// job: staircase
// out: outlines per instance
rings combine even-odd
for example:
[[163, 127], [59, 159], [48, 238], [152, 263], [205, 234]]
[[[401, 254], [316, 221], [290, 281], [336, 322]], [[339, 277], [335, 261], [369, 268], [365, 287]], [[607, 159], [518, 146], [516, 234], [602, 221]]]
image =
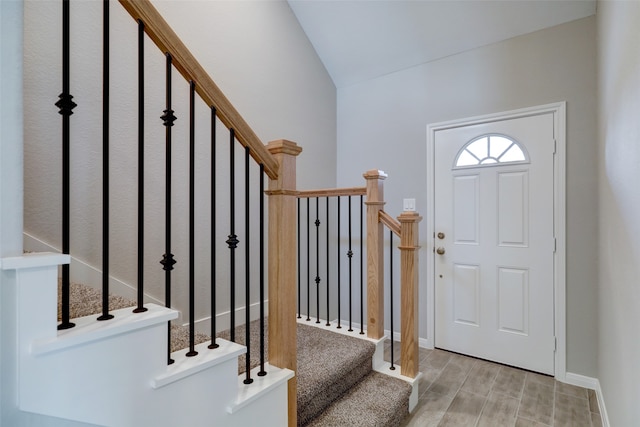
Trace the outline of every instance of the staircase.
[[186, 357], [184, 351], [170, 354], [175, 362], [167, 365], [167, 324], [178, 316], [177, 311], [153, 304], [144, 304], [148, 311], [134, 314], [130, 308], [112, 310], [114, 318], [109, 321], [96, 321], [96, 315], [72, 319], [76, 327], [60, 332], [56, 330], [56, 310], [58, 265], [68, 262], [68, 255], [35, 253], [17, 257], [2, 258], [0, 269], [15, 275], [15, 283], [3, 289], [4, 296], [15, 301], [12, 313], [4, 313], [5, 328], [15, 331], [16, 351], [17, 403], [19, 410], [93, 425], [121, 427], [148, 425], [166, 427], [180, 425], [205, 426], [213, 424], [238, 427], [249, 425], [258, 417], [268, 425], [287, 425], [287, 383], [293, 376], [293, 371], [265, 366], [268, 376], [256, 376], [253, 384], [248, 388], [237, 375], [237, 358], [246, 352], [246, 347], [222, 339], [218, 340], [219, 348], [207, 351], [207, 342], [197, 345], [198, 356]]
[[381, 361], [383, 349], [383, 340], [373, 340], [359, 337], [356, 332], [336, 333], [337, 329], [307, 323], [301, 319], [298, 324], [298, 426], [360, 426], [365, 427], [382, 426], [397, 426], [408, 415], [413, 388], [408, 378], [398, 379], [373, 370], [375, 360]]
[[[297, 402], [299, 426], [344, 426], [381, 427], [399, 425], [409, 412], [409, 402], [413, 389], [409, 379], [398, 379], [373, 370], [374, 362], [382, 356], [382, 340], [372, 340], [353, 332], [339, 333], [335, 326], [318, 325], [300, 319], [297, 326], [298, 382]], [[81, 284], [71, 284], [71, 308], [72, 318], [87, 317], [93, 319], [101, 310], [101, 294], [95, 289]], [[171, 349], [177, 360], [188, 345], [188, 329], [172, 324]], [[109, 295], [109, 306], [114, 310], [130, 311], [130, 307], [135, 307], [135, 302], [116, 295]], [[196, 344], [206, 344], [211, 340], [206, 334], [196, 334]], [[244, 337], [244, 325], [236, 327], [236, 336]], [[238, 360], [238, 376], [244, 373], [244, 361]], [[258, 321], [253, 321], [249, 327], [255, 332], [259, 327]], [[218, 333], [218, 338], [228, 338], [229, 330]], [[259, 364], [257, 359], [251, 363], [252, 369]], [[240, 348], [239, 359], [245, 356]], [[257, 349], [251, 354], [258, 354]]]
[[[70, 119], [76, 105], [69, 90], [69, 0], [62, 0], [63, 42], [62, 68], [63, 92], [55, 104], [62, 119], [62, 245], [47, 252], [19, 255], [15, 251], [0, 259], [0, 276], [10, 279], [2, 289], [3, 354], [3, 390], [21, 422], [36, 414], [47, 416], [56, 427], [75, 420], [83, 426], [244, 426], [259, 423], [266, 426], [325, 425], [395, 426], [417, 402], [417, 284], [418, 214], [405, 212], [396, 220], [383, 211], [382, 182], [387, 176], [377, 169], [366, 173], [367, 187], [354, 189], [361, 198], [366, 195], [367, 220], [367, 336], [328, 325], [318, 328], [296, 322], [296, 271], [296, 205], [301, 193], [296, 188], [295, 162], [302, 148], [286, 139], [263, 144], [148, 0], [119, 0], [138, 26], [139, 65], [143, 65], [145, 36], [151, 39], [165, 58], [166, 104], [161, 117], [165, 136], [164, 175], [144, 178], [145, 114], [138, 111], [138, 158], [137, 237], [109, 248], [113, 235], [109, 190], [117, 185], [108, 182], [118, 169], [109, 167], [108, 76], [103, 78], [102, 219], [83, 211], [92, 228], [102, 221], [102, 251], [91, 236], [82, 234], [82, 247], [74, 248], [74, 261], [97, 250], [85, 265], [100, 274], [102, 285], [101, 303], [82, 313], [69, 314], [70, 283], [77, 271], [72, 268], [69, 243], [72, 230], [70, 196], [74, 191], [70, 183], [87, 184], [93, 193], [95, 182], [79, 180], [70, 169], [71, 128]], [[207, 200], [196, 198], [195, 127], [189, 128], [189, 167], [184, 166], [182, 173], [189, 176], [188, 216], [182, 209], [170, 218], [177, 202], [172, 200], [171, 131], [175, 119], [171, 102], [172, 70], [180, 72], [189, 86], [189, 108], [179, 112], [193, 124], [196, 94], [205, 102], [210, 126], [212, 159], [220, 144], [215, 137], [218, 127], [227, 127], [229, 144], [228, 190]], [[237, 375], [247, 349], [241, 337], [215, 339], [220, 347], [210, 346], [205, 337], [194, 337], [196, 302], [210, 302], [210, 320], [228, 316], [234, 326], [236, 311], [243, 309], [249, 324], [253, 305], [249, 292], [258, 296], [260, 318], [269, 320], [269, 366], [246, 368], [247, 379]], [[383, 360], [384, 320], [383, 225], [400, 238], [402, 368], [392, 372]], [[196, 214], [201, 206], [211, 211], [209, 233], [217, 230], [215, 208], [229, 197], [228, 264], [200, 253], [203, 245], [196, 241]], [[137, 258], [137, 280], [124, 279], [134, 284], [137, 301], [117, 304], [103, 302], [118, 272], [108, 270]], [[235, 175], [235, 154], [240, 144], [245, 155], [245, 228], [238, 241], [235, 224]], [[145, 239], [144, 228], [150, 223], [141, 189], [149, 182], [165, 182], [165, 195], [157, 188], [151, 204], [158, 216], [164, 216], [164, 239]], [[175, 262], [171, 226], [179, 218], [180, 230], [190, 230], [183, 240], [182, 256], [171, 281]], [[175, 340], [171, 323], [182, 314], [189, 317], [188, 350]], [[109, 0], [103, 1], [103, 68], [106, 76], [109, 70]], [[219, 308], [215, 287], [196, 290], [196, 277], [208, 284], [227, 282], [228, 307]], [[235, 271], [245, 270], [244, 306], [236, 299]], [[210, 237], [211, 253], [223, 240], [218, 235]], [[138, 88], [144, 88], [144, 66], [139, 66]], [[61, 315], [56, 316], [57, 293], [63, 294]], [[164, 300], [147, 303], [152, 295], [160, 295], [164, 284]], [[127, 196], [113, 199], [134, 201], [127, 183]], [[260, 180], [249, 186], [251, 170]], [[248, 213], [252, 192], [257, 206]], [[140, 108], [145, 102], [142, 89], [138, 91]], [[153, 254], [144, 253], [145, 244], [153, 246]], [[328, 192], [346, 196], [350, 189]], [[60, 265], [62, 281], [61, 292], [57, 287]], [[119, 152], [125, 159], [133, 145]], [[268, 217], [264, 211], [265, 194], [268, 201]], [[210, 329], [215, 337], [219, 330], [214, 324]], [[206, 257], [206, 262], [196, 263], [197, 256]], [[26, 421], [9, 425], [37, 425]], [[217, 188], [213, 173], [210, 188]], [[387, 372], [399, 380], [379, 375]], [[154, 146], [153, 156], [162, 152]], [[250, 360], [259, 352], [252, 350]]]

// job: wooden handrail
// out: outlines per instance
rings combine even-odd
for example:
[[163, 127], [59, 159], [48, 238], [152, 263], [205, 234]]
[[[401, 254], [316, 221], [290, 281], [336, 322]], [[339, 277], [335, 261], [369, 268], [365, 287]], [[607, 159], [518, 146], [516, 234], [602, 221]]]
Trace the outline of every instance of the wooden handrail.
[[238, 141], [244, 146], [250, 148], [251, 155], [257, 163], [262, 163], [269, 178], [278, 179], [278, 166], [276, 161], [257, 136], [218, 87], [206, 71], [200, 64], [149, 0], [119, 0], [122, 5], [133, 18], [144, 23], [144, 29], [147, 34], [160, 50], [171, 55], [174, 66], [186, 80], [195, 82], [196, 91], [208, 106], [212, 106], [216, 109], [217, 115], [227, 128], [234, 129]]
[[382, 209], [379, 213], [379, 217], [380, 221], [390, 229], [396, 236], [401, 237], [401, 226], [399, 222], [384, 211]]
[[350, 188], [321, 189], [315, 190], [309, 190], [299, 191], [298, 198], [328, 197], [343, 196], [351, 196], [366, 195], [366, 187], [352, 187]]

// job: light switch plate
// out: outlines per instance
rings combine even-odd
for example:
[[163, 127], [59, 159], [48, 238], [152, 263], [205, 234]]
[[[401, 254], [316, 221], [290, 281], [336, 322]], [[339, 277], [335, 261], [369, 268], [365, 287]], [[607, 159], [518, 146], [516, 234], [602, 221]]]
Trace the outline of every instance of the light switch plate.
[[415, 199], [403, 199], [403, 210], [406, 211], [416, 211], [416, 204]]

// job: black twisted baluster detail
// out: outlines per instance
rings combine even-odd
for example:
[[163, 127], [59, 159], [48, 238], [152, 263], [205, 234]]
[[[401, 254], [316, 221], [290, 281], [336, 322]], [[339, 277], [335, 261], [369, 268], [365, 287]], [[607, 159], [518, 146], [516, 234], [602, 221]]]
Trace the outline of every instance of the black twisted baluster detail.
[[174, 258], [173, 254], [166, 255], [168, 254], [163, 254], [162, 260], [159, 263], [164, 266], [163, 267], [164, 272], [165, 271], [169, 271], [174, 269], [173, 265], [174, 266], [177, 262]]
[[59, 95], [59, 99], [55, 104], [59, 109], [59, 114], [67, 117], [73, 115], [73, 110], [77, 105], [73, 100], [73, 96], [67, 93], [62, 93]]

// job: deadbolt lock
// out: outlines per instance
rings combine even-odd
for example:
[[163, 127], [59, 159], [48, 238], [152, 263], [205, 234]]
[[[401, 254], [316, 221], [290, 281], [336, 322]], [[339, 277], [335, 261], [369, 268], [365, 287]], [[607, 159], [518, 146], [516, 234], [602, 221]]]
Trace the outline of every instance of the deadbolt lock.
[[441, 239], [441, 240], [445, 238], [445, 234], [442, 232], [438, 232], [437, 235], [438, 238]]

